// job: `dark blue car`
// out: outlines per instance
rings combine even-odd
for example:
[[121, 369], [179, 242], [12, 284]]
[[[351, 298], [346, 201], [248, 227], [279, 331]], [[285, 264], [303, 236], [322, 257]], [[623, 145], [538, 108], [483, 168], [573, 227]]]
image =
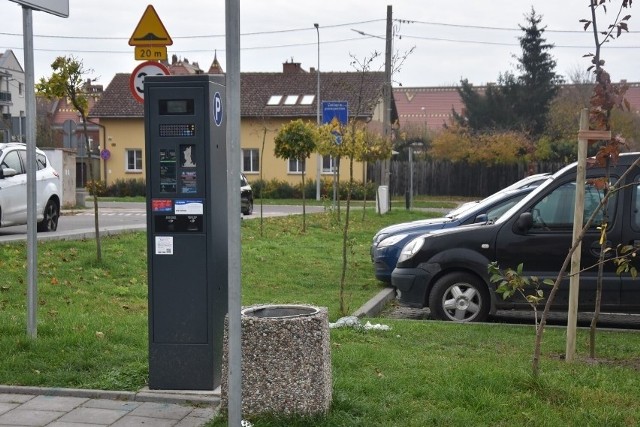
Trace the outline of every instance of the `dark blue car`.
[[409, 242], [420, 235], [437, 230], [465, 225], [490, 221], [494, 221], [528, 194], [547, 178], [548, 174], [542, 174], [524, 182], [520, 181], [514, 185], [500, 191], [480, 201], [466, 204], [459, 208], [452, 211], [444, 217], [414, 221], [390, 226], [381, 230], [374, 236], [371, 249], [371, 254], [376, 278], [381, 281], [391, 283], [391, 273], [395, 267], [402, 248]]

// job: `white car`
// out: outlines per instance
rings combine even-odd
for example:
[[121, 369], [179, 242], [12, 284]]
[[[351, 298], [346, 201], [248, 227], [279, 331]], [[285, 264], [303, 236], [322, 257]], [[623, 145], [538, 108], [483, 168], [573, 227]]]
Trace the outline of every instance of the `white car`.
[[[26, 143], [0, 143], [0, 227], [27, 224], [27, 202]], [[45, 153], [36, 148], [36, 161], [37, 169], [36, 173], [37, 203], [37, 231], [56, 231], [60, 212], [60, 182], [58, 173], [51, 166]]]

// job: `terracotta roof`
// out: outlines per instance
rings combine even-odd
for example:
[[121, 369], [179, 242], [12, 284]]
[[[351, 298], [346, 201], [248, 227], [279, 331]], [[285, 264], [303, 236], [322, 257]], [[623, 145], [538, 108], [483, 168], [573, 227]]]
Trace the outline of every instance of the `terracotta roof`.
[[130, 77], [130, 73], [118, 73], [113, 78], [103, 93], [101, 98], [90, 112], [90, 117], [131, 118], [143, 117], [143, 104], [138, 102], [131, 93], [129, 83]]
[[629, 87], [625, 95], [625, 97], [631, 106], [631, 111], [637, 113], [635, 114], [640, 114], [640, 83], [629, 83]]
[[452, 109], [460, 113], [464, 105], [461, 100], [456, 87], [422, 87], [408, 88], [402, 87], [400, 88], [394, 88], [394, 97], [399, 118], [400, 125], [404, 126], [408, 124], [413, 124], [423, 126], [425, 125], [431, 129], [441, 128], [444, 124], [448, 123], [452, 114]]
[[[316, 118], [317, 109], [315, 96], [317, 92], [317, 74], [303, 71], [292, 73], [241, 73], [241, 116], [246, 117], [303, 117]], [[375, 106], [380, 102], [385, 73], [375, 72], [360, 73], [354, 72], [330, 72], [320, 74], [321, 86], [321, 101], [347, 101], [350, 115], [354, 115], [358, 106], [358, 94], [362, 93], [360, 117], [370, 117], [373, 113]], [[130, 93], [129, 83], [130, 73], [117, 73], [92, 111], [90, 117], [109, 117], [130, 118], [143, 116], [143, 105], [137, 102]], [[266, 105], [272, 95], [282, 95], [283, 99], [279, 105]], [[283, 105], [284, 99], [289, 95], [298, 95], [298, 101], [292, 105]], [[313, 95], [313, 101], [307, 105], [300, 105], [303, 95]], [[358, 90], [362, 84], [363, 90]]]
[[[402, 87], [394, 89], [394, 97], [399, 117], [400, 126], [413, 125], [422, 126], [426, 125], [428, 129], [440, 129], [443, 124], [448, 124], [452, 116], [452, 109], [459, 113], [463, 111], [464, 106], [457, 91], [457, 87]], [[625, 96], [631, 107], [631, 111], [640, 114], [640, 83], [628, 83], [629, 87]], [[473, 88], [482, 92], [485, 87], [479, 86]]]

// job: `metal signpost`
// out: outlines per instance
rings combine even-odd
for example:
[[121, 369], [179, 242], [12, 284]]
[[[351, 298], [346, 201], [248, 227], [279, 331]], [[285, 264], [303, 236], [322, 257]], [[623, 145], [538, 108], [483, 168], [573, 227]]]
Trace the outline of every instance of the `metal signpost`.
[[[322, 124], [328, 124], [336, 120], [341, 126], [345, 126], [348, 122], [348, 101], [322, 101]], [[333, 209], [335, 210], [337, 206], [337, 169], [337, 165], [332, 165], [333, 173]], [[342, 136], [339, 132], [334, 132], [336, 145], [340, 145], [342, 142]]]
[[36, 109], [35, 90], [32, 10], [41, 10], [62, 17], [69, 17], [69, 0], [36, 0], [32, 1], [10, 0], [22, 5], [23, 11], [23, 33], [25, 76], [26, 143], [27, 149], [27, 260], [27, 335], [32, 338], [37, 338], [37, 218], [36, 208], [37, 204], [36, 181]]

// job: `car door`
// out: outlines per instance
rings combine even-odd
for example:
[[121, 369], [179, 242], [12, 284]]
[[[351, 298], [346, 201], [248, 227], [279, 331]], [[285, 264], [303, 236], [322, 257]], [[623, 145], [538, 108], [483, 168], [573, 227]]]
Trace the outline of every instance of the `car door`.
[[21, 158], [17, 150], [9, 150], [5, 155], [0, 162], [0, 168], [5, 169], [14, 169], [17, 173], [16, 175], [3, 178], [0, 182], [0, 192], [2, 192], [2, 206], [1, 204], [3, 225], [20, 224], [26, 223], [27, 208], [26, 181], [26, 172]]
[[[568, 178], [553, 186], [533, 200], [501, 228], [496, 243], [496, 258], [502, 268], [515, 268], [522, 262], [524, 276], [534, 276], [542, 279], [549, 278], [555, 280], [571, 248], [576, 185], [574, 180]], [[579, 302], [581, 309], [592, 308], [594, 304], [600, 248], [601, 231], [598, 227], [604, 222], [601, 211], [583, 237], [581, 248], [581, 264]], [[615, 265], [608, 261], [604, 266], [604, 281], [603, 304], [618, 304], [620, 300], [620, 281], [615, 272]], [[609, 222], [607, 238], [614, 246], [620, 239], [621, 224], [615, 217], [619, 197], [613, 195], [608, 205]], [[604, 195], [594, 184], [587, 183], [585, 189], [585, 204], [584, 221], [588, 219]], [[568, 305], [569, 287], [569, 265], [566, 276], [557, 292], [554, 302], [555, 307]], [[527, 232], [519, 232], [515, 226], [515, 219], [523, 212], [530, 212], [533, 217], [533, 226]], [[550, 293], [550, 287], [542, 286], [546, 296]]]
[[[625, 190], [625, 200], [629, 203], [624, 205], [624, 214], [621, 219], [625, 223], [622, 244], [634, 247], [636, 251], [640, 248], [640, 174], [633, 174], [630, 182]], [[630, 272], [622, 272], [620, 276], [621, 278], [621, 310], [636, 311], [640, 311], [640, 277], [633, 277]], [[637, 260], [631, 264], [640, 272], [640, 263]]]

